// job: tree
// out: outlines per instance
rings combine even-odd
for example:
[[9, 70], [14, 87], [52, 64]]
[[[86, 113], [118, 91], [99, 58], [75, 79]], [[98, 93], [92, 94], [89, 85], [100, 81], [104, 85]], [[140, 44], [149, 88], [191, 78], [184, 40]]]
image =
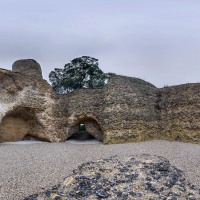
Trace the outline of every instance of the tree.
[[105, 81], [107, 77], [105, 73], [99, 68], [98, 59], [91, 57], [87, 56], [84, 56], [74, 59], [69, 63], [64, 66], [64, 69], [55, 68], [53, 72], [52, 70], [49, 75], [49, 78], [53, 88], [56, 92], [61, 94], [66, 93], [68, 93], [75, 90], [83, 88], [99, 88], [104, 86], [105, 85]]

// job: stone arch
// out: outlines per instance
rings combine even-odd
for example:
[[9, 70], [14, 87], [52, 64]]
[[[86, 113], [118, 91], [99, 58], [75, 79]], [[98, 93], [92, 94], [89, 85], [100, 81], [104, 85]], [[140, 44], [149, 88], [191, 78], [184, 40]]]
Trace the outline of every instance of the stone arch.
[[3, 142], [19, 141], [23, 140], [26, 136], [33, 138], [37, 140], [44, 140], [40, 138], [39, 138], [37, 134], [37, 130], [40, 125], [37, 122], [37, 121], [34, 109], [27, 108], [23, 107], [18, 107], [8, 112], [3, 118], [0, 124], [0, 141]]
[[103, 131], [96, 117], [92, 114], [85, 114], [76, 116], [72, 115], [72, 116], [68, 118], [67, 136], [67, 138], [71, 137], [74, 134], [79, 131], [79, 124], [83, 123], [85, 126], [86, 131], [95, 138], [100, 141], [103, 141]]

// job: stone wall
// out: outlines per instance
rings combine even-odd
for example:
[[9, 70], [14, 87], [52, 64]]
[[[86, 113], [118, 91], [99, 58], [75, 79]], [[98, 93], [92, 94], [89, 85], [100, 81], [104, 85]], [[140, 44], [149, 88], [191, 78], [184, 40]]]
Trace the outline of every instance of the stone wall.
[[28, 135], [52, 142], [61, 141], [61, 132], [58, 128], [57, 121], [54, 116], [53, 110], [56, 105], [55, 102], [54, 93], [50, 85], [44, 80], [35, 78], [31, 78], [19, 72], [14, 72], [6, 70], [0, 70], [0, 135], [0, 142], [20, 140], [27, 135]]
[[167, 87], [163, 88], [159, 90], [160, 94], [161, 118], [161, 126], [162, 138], [187, 142], [193, 142], [200, 143], [200, 83], [195, 84], [186, 84], [177, 86]]
[[[57, 109], [55, 112], [58, 117], [60, 120], [61, 127], [65, 127], [66, 137], [66, 139], [71, 136], [74, 132], [78, 131], [79, 124], [82, 123], [86, 123], [87, 121], [86, 130], [91, 133], [91, 125], [89, 124], [96, 124], [96, 126], [94, 126], [93, 133], [95, 128], [95, 130], [101, 129], [103, 122], [103, 110], [104, 94], [104, 90], [102, 89], [80, 89], [69, 94], [57, 96]], [[98, 134], [94, 134], [94, 138], [95, 137], [102, 140], [102, 136]], [[97, 123], [99, 127], [97, 129]], [[93, 135], [92, 132], [91, 135]]]
[[159, 126], [158, 121], [160, 114], [160, 112], [157, 106], [157, 90], [155, 86], [140, 79], [122, 76], [114, 76], [109, 82], [106, 88], [105, 96], [104, 113], [105, 122], [104, 124], [105, 138], [104, 142], [107, 143], [135, 142], [150, 139], [156, 138], [159, 131]]
[[15, 63], [14, 71], [0, 69], [0, 142], [21, 140], [28, 137], [33, 137], [37, 139], [53, 142], [63, 142], [79, 130], [79, 124], [84, 122], [86, 131], [105, 144], [115, 143], [134, 142], [156, 139], [162, 139], [175, 140], [187, 142], [200, 143], [200, 84], [188, 84], [163, 88], [159, 89], [147, 82], [140, 79], [122, 76], [112, 76], [105, 87], [100, 89], [81, 89], [65, 95], [56, 95], [53, 91], [51, 86], [46, 81], [42, 79], [39, 65], [36, 61], [30, 60], [22, 60]]
[[[200, 84], [189, 84], [159, 89], [151, 84], [140, 79], [122, 76], [113, 76], [105, 87], [101, 89], [83, 89], [64, 95], [57, 97], [58, 99], [57, 104], [59, 108], [59, 118], [62, 119], [62, 123], [61, 127], [66, 127], [66, 138], [70, 137], [75, 132], [78, 130], [78, 124], [82, 122], [95, 122], [99, 130], [98, 135], [92, 135], [106, 144], [113, 143], [136, 142], [155, 139], [165, 139], [172, 140], [187, 141], [195, 143], [199, 143], [200, 135], [199, 129], [200, 117], [199, 113], [200, 99]], [[98, 137], [102, 134], [102, 138]]]

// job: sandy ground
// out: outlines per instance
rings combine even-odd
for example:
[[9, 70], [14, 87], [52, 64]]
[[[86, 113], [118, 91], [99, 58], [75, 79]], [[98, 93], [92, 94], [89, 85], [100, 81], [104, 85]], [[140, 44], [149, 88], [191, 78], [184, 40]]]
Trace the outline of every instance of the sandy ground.
[[37, 193], [48, 186], [54, 185], [61, 181], [75, 168], [82, 163], [93, 160], [94, 161], [102, 158], [106, 158], [116, 154], [120, 157], [142, 154], [160, 155], [166, 158], [174, 165], [185, 172], [187, 179], [192, 183], [200, 187], [200, 145], [196, 144], [189, 144], [177, 142], [161, 141], [152, 141], [137, 143], [110, 145], [104, 145], [94, 141], [86, 143], [77, 143], [74, 141], [63, 143], [30, 143], [30, 142], [6, 144], [0, 143], [0, 168], [1, 172], [0, 177], [0, 200], [18, 200], [35, 193]]

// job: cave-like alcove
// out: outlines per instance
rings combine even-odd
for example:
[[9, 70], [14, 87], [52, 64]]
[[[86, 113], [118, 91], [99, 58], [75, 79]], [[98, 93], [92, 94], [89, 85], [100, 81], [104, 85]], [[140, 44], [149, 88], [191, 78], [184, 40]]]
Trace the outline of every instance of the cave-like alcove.
[[37, 136], [37, 132], [40, 131], [40, 126], [37, 122], [35, 112], [34, 110], [29, 108], [23, 107], [17, 107], [5, 115], [0, 125], [0, 141], [3, 142], [10, 142], [26, 140], [42, 140]]

